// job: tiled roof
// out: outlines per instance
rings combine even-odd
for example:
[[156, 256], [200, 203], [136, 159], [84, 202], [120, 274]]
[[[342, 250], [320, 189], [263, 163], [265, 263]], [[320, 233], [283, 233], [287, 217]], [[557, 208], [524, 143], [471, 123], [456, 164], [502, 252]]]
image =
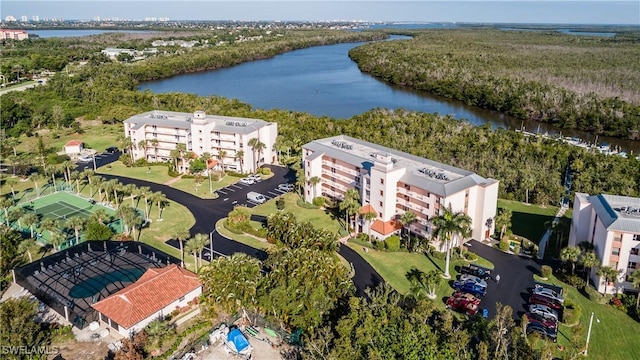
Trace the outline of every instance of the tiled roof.
[[362, 215], [369, 213], [373, 213], [377, 215], [377, 211], [369, 204], [366, 204], [359, 209], [359, 214]]
[[209, 159], [207, 162], [207, 168], [210, 169], [214, 168], [215, 167], [219, 164], [218, 160], [214, 159]]
[[77, 146], [82, 144], [84, 143], [80, 140], [70, 140], [64, 145], [67, 146]]
[[394, 232], [395, 231], [399, 230], [402, 228], [402, 224], [398, 221], [392, 220], [384, 222], [380, 220], [376, 220], [371, 227], [373, 231], [375, 231], [380, 234], [385, 236]]
[[174, 264], [166, 267], [149, 269], [134, 283], [112, 295], [92, 305], [92, 307], [125, 328], [128, 329], [162, 309], [202, 285], [197, 275]]

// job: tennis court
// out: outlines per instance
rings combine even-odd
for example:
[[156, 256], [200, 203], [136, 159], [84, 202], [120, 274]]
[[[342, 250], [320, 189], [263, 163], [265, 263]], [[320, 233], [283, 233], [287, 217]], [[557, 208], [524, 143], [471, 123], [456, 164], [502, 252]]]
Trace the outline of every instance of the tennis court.
[[93, 208], [93, 204], [89, 203], [85, 208], [81, 208], [66, 202], [67, 201], [61, 201], [54, 204], [46, 205], [40, 208], [34, 209], [34, 212], [41, 215], [43, 220], [49, 218], [57, 219], [61, 220], [65, 220], [69, 218], [77, 216], [86, 219], [90, 218], [93, 213], [91, 210]]

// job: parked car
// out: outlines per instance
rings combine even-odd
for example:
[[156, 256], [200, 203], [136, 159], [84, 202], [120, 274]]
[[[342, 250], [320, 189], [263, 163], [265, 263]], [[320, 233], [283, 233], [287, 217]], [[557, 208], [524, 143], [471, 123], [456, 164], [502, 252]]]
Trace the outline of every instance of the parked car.
[[467, 274], [463, 274], [459, 276], [459, 280], [463, 282], [469, 282], [477, 284], [484, 287], [487, 287], [487, 282], [484, 280], [476, 276]]
[[557, 311], [561, 309], [562, 308], [562, 304], [550, 298], [540, 295], [534, 293], [530, 298], [529, 301], [530, 304], [539, 304], [544, 305]]
[[260, 175], [256, 174], [251, 174], [246, 177], [251, 179], [255, 182], [259, 182], [262, 181], [262, 177]]
[[82, 155], [84, 156], [79, 156], [78, 161], [82, 163], [87, 163], [92, 161], [94, 159], [90, 156], [88, 156]]
[[476, 314], [478, 311], [480, 301], [481, 300], [470, 294], [466, 293], [456, 293], [447, 299], [446, 303], [446, 307], [452, 309], [463, 312], [466, 314], [471, 316]]
[[279, 184], [277, 187], [278, 190], [289, 192], [294, 190], [294, 185], [292, 184], [286, 183], [282, 183], [284, 184]]
[[106, 148], [105, 153], [109, 154], [113, 154], [119, 151], [117, 147], [113, 146], [111, 147]]
[[241, 183], [247, 185], [251, 185], [255, 184], [255, 182], [252, 178], [246, 177], [247, 178], [242, 178], [238, 181]]
[[549, 328], [557, 328], [557, 322], [554, 318], [548, 317], [546, 317], [543, 315], [536, 313], [527, 312], [525, 315], [528, 319], [530, 323], [540, 323], [546, 327]]
[[544, 316], [547, 317], [555, 319], [557, 322], [558, 318], [558, 314], [557, 311], [544, 305], [538, 304], [530, 304], [529, 307], [529, 312], [534, 313], [536, 313]]
[[482, 296], [486, 295], [486, 287], [481, 286], [470, 282], [461, 282], [457, 280], [455, 281], [454, 282], [453, 287], [458, 291], [467, 293], [471, 294], [475, 296]]
[[467, 274], [475, 276], [485, 280], [485, 281], [491, 278], [491, 270], [480, 267], [476, 265], [470, 264], [472, 265], [463, 266], [461, 267], [460, 272], [464, 274]]
[[526, 331], [527, 335], [538, 334], [541, 338], [545, 338], [557, 343], [557, 337], [558, 333], [556, 328], [549, 328], [539, 323], [532, 322], [527, 325]]
[[561, 304], [564, 303], [564, 297], [560, 294], [552, 289], [536, 284], [533, 290], [533, 294], [535, 294], [547, 297], [555, 300], [561, 303]]
[[260, 204], [266, 202], [267, 198], [266, 200], [265, 196], [259, 193], [251, 191], [252, 192], [248, 192], [246, 196], [247, 200], [251, 201], [255, 203], [259, 203]]

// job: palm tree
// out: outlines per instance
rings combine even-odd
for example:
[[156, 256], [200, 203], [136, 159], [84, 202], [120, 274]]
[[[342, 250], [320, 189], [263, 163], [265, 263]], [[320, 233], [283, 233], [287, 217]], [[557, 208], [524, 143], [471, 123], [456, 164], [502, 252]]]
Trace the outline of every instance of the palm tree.
[[105, 181], [104, 178], [98, 175], [88, 174], [88, 176], [87, 177], [90, 189], [90, 195], [89, 195], [92, 199], [94, 195], [95, 195], [93, 190], [95, 185], [98, 189], [99, 196], [100, 194], [101, 196], [100, 189], [101, 191], [100, 185]]
[[138, 148], [139, 148], [143, 149], [143, 153], [144, 157], [145, 160], [149, 160], [147, 158], [147, 147], [148, 143], [147, 140], [140, 140], [138, 143]]
[[[186, 144], [181, 143], [177, 143], [175, 147], [175, 150], [179, 152], [178, 153], [182, 163], [182, 171], [180, 171], [180, 173], [184, 173], [186, 171], [185, 156], [187, 149], [187, 148]], [[157, 146], [157, 144], [153, 146]]]
[[[259, 161], [261, 152], [266, 148], [266, 145], [263, 143], [257, 138], [253, 138], [248, 141], [248, 145], [252, 148], [255, 167], [254, 171], [258, 171], [257, 170], [259, 166]], [[256, 154], [257, 152], [258, 156], [256, 158]]]
[[138, 189], [138, 187], [134, 184], [127, 184], [122, 186], [122, 191], [123, 189], [124, 194], [130, 196], [131, 200], [131, 206], [135, 208], [135, 200], [138, 194], [139, 194]]
[[126, 136], [122, 138], [120, 144], [122, 148], [123, 149], [127, 149], [128, 152], [131, 159], [131, 162], [134, 162], [133, 153], [133, 147], [134, 145], [130, 137]]
[[75, 216], [70, 218], [66, 220], [65, 226], [74, 230], [75, 237], [76, 243], [74, 244], [79, 244], [79, 238], [80, 232], [84, 227], [85, 223], [85, 219], [82, 218], [78, 216]]
[[163, 205], [166, 204], [167, 200], [166, 195], [159, 191], [157, 192], [152, 193], [151, 197], [151, 201], [156, 203], [158, 208], [158, 220], [162, 220], [162, 213]]
[[635, 271], [629, 275], [629, 279], [631, 282], [634, 288], [636, 288], [638, 291], [636, 303], [636, 309], [637, 311], [640, 305], [640, 271], [640, 270]]
[[36, 197], [40, 196], [39, 195], [39, 191], [38, 182], [41, 181], [42, 181], [42, 177], [38, 172], [34, 173], [30, 176], [29, 177], [30, 180], [34, 182], [35, 187], [36, 191]]
[[81, 188], [80, 190], [80, 186], [84, 184], [87, 181], [83, 174], [75, 170], [71, 172], [71, 179], [75, 181], [75, 185], [76, 194], [80, 194]]
[[61, 245], [65, 242], [66, 238], [61, 232], [57, 231], [53, 231], [50, 233], [50, 237], [49, 241], [54, 248], [55, 251], [60, 251], [61, 247]]
[[621, 270], [617, 270], [614, 268], [610, 266], [603, 266], [598, 270], [597, 275], [604, 279], [605, 281], [605, 290], [603, 294], [604, 296], [607, 292], [608, 285], [610, 282], [614, 282], [614, 287], [618, 276], [620, 274]]
[[185, 247], [185, 251], [193, 255], [195, 270], [196, 274], [198, 271], [198, 266], [197, 255], [198, 251], [196, 242], [192, 242], [190, 239], [186, 244]]
[[71, 169], [75, 167], [75, 165], [72, 161], [68, 160], [64, 162], [63, 162], [62, 166], [64, 169], [64, 176], [67, 181], [68, 185], [71, 185]]
[[317, 196], [317, 186], [322, 180], [321, 178], [317, 176], [314, 176], [309, 179], [310, 184], [313, 186], [314, 196], [314, 200]]
[[5, 217], [5, 221], [7, 226], [10, 226], [8, 209], [14, 205], [14, 201], [12, 199], [6, 198], [1, 198], [0, 201], [0, 207], [3, 209]]
[[145, 218], [149, 219], [149, 198], [152, 193], [151, 188], [147, 186], [143, 186], [139, 188], [139, 190], [141, 194], [144, 198], [145, 210]]
[[209, 236], [207, 234], [199, 233], [192, 238], [189, 242], [193, 242], [199, 256], [200, 266], [202, 265], [202, 254], [204, 249], [208, 244], [209, 240]]
[[[585, 280], [586, 281], [588, 286], [589, 276], [592, 268], [600, 264], [600, 260], [598, 259], [596, 254], [593, 252], [586, 252], [579, 258], [579, 262], [583, 267], [585, 270]], [[586, 270], [589, 269], [588, 271]]]
[[159, 142], [158, 139], [154, 138], [155, 139], [151, 139], [149, 142], [154, 149], [154, 160], [157, 161], [157, 154]]
[[29, 212], [29, 213], [24, 214], [21, 218], [22, 223], [26, 226], [30, 228], [30, 232], [31, 238], [34, 238], [34, 226], [38, 223], [39, 219], [37, 215], [33, 213]]
[[344, 197], [342, 201], [339, 206], [339, 209], [345, 211], [345, 227], [348, 233], [350, 226], [349, 220], [351, 214], [356, 213], [360, 205], [360, 198], [358, 190], [354, 188], [350, 188], [345, 192]]
[[426, 273], [414, 268], [413, 268], [406, 274], [406, 278], [411, 282], [410, 293], [418, 300], [424, 297], [423, 293], [426, 293], [426, 297], [430, 299], [435, 299], [437, 295], [436, 293], [438, 286], [442, 283], [442, 278], [437, 270], [433, 270]]
[[30, 249], [34, 242], [32, 239], [25, 239], [19, 243], [17, 251], [19, 253], [26, 253], [28, 256], [30, 264], [32, 262], [33, 262], [32, 254]]
[[181, 256], [181, 266], [184, 267], [184, 240], [186, 240], [190, 235], [189, 231], [185, 228], [179, 228], [174, 230], [173, 238], [174, 238], [179, 241]]
[[14, 188], [18, 181], [14, 178], [7, 178], [5, 182], [6, 184], [10, 186], [11, 191], [12, 195], [12, 199], [16, 200], [15, 199], [15, 190]]
[[512, 210], [507, 208], [502, 208], [500, 212], [495, 218], [496, 225], [501, 229], [500, 231], [500, 235], [498, 240], [502, 240], [503, 237], [505, 233], [511, 226], [512, 214]]
[[243, 173], [244, 155], [244, 151], [242, 150], [238, 150], [236, 153], [235, 157], [234, 157], [236, 161], [239, 161], [240, 165], [240, 172]]
[[45, 218], [40, 224], [40, 228], [45, 231], [49, 231], [50, 235], [50, 239], [53, 235], [55, 230], [59, 229], [60, 227], [59, 221], [55, 219], [51, 218]]
[[220, 161], [221, 165], [222, 172], [222, 176], [226, 175], [225, 174], [225, 171], [224, 160], [227, 155], [227, 151], [221, 149], [218, 153], [218, 157]]
[[26, 211], [25, 209], [21, 207], [17, 207], [10, 213], [10, 217], [11, 221], [17, 221], [19, 227], [22, 228], [21, 219], [22, 216], [25, 215]]
[[405, 211], [401, 216], [401, 220], [402, 224], [406, 227], [407, 231], [408, 239], [409, 246], [407, 246], [408, 250], [411, 246], [411, 228], [410, 230], [411, 225], [417, 221], [417, 215], [414, 213], [409, 211]]
[[560, 253], [560, 259], [565, 262], [570, 262], [572, 266], [572, 274], [574, 274], [575, 266], [576, 262], [577, 263], [581, 253], [579, 248], [571, 246], [572, 247], [567, 247], [562, 249]]
[[457, 236], [463, 238], [468, 237], [471, 231], [470, 227], [471, 223], [470, 217], [461, 212], [453, 213], [450, 203], [449, 206], [445, 208], [442, 214], [433, 218], [431, 223], [435, 226], [434, 236], [444, 241], [446, 248], [446, 260], [445, 273], [442, 275], [446, 278], [450, 278], [449, 270], [450, 264], [450, 243], [453, 237]]
[[90, 219], [98, 222], [102, 224], [104, 224], [106, 220], [108, 220], [112, 217], [103, 209], [99, 209], [95, 211], [91, 215]]
[[377, 214], [372, 211], [370, 211], [363, 214], [362, 215], [363, 218], [367, 221], [368, 225], [368, 236], [369, 242], [372, 242], [372, 238], [371, 234], [373, 221], [377, 218]]

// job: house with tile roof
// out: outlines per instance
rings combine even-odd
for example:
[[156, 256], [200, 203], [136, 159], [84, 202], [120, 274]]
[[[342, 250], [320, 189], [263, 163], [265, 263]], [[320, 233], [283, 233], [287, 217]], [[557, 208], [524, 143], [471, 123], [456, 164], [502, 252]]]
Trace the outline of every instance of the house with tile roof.
[[606, 284], [606, 280], [599, 277], [595, 268], [591, 269], [590, 277], [599, 292], [605, 292], [637, 291], [629, 280], [629, 276], [636, 271], [640, 271], [640, 198], [605, 194], [593, 195], [582, 193], [575, 193], [573, 212], [569, 238], [569, 246], [575, 246], [585, 241], [594, 245], [596, 254], [600, 262], [600, 266], [609, 266], [617, 270], [619, 274], [615, 282]]
[[77, 155], [81, 153], [84, 149], [84, 143], [80, 140], [75, 140], [75, 139], [67, 142], [64, 146], [64, 150], [65, 154], [70, 155]]
[[[333, 137], [315, 140], [303, 146], [303, 164], [307, 181], [304, 192], [305, 201], [311, 202], [314, 196], [326, 196], [340, 201], [348, 189], [355, 188], [359, 193], [362, 207], [360, 213], [374, 212], [377, 216], [369, 223], [360, 217], [351, 223], [360, 232], [367, 232], [371, 227], [371, 235], [380, 240], [399, 233], [403, 226], [399, 220], [405, 212], [415, 213], [417, 221], [409, 226], [411, 232], [424, 237], [430, 236], [432, 231], [430, 218], [440, 215], [440, 209], [451, 205], [453, 212], [463, 212], [471, 218], [472, 239], [481, 240], [489, 237], [494, 231], [494, 218], [496, 214], [499, 182], [494, 179], [486, 178], [469, 171], [347, 136], [342, 135]], [[309, 180], [317, 176], [321, 180], [316, 184]]]
[[189, 302], [198, 297], [202, 292], [202, 284], [196, 274], [174, 264], [161, 268], [150, 268], [136, 282], [100, 301], [92, 305], [99, 315], [101, 321], [124, 336], [128, 336], [132, 333], [138, 332], [155, 319], [161, 319], [176, 309], [187, 306]]

